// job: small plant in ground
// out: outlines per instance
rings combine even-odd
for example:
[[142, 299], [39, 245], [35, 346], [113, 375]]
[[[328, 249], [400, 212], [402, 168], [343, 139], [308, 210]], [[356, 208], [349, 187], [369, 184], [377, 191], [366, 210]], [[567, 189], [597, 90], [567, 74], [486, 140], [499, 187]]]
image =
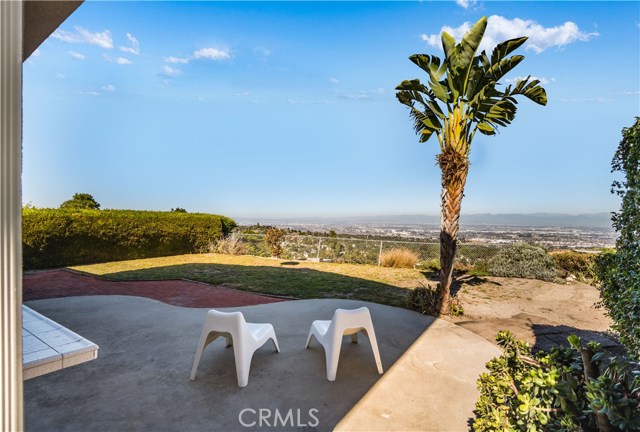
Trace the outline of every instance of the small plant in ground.
[[487, 270], [492, 276], [537, 279], [547, 281], [558, 281], [558, 276], [554, 261], [543, 248], [525, 243], [516, 243], [503, 249], [493, 258], [489, 262]]
[[419, 260], [419, 256], [414, 251], [403, 248], [392, 248], [383, 252], [380, 257], [380, 265], [384, 267], [407, 268], [413, 268]]
[[469, 275], [474, 276], [489, 276], [490, 274], [488, 270], [488, 264], [487, 260], [480, 259], [476, 261], [472, 267], [468, 272]]
[[277, 228], [271, 228], [266, 231], [264, 239], [265, 243], [270, 251], [272, 257], [278, 257], [283, 254], [283, 249], [282, 244], [284, 240], [285, 235], [285, 231], [281, 229]]
[[[473, 425], [474, 431], [547, 431], [551, 432], [612, 430], [637, 431], [640, 427], [640, 365], [618, 357], [608, 357], [596, 343], [589, 343], [585, 348], [577, 336], [573, 335], [568, 338], [571, 348], [555, 348], [548, 352], [541, 351], [533, 355], [527, 343], [516, 340], [509, 331], [501, 331], [495, 338], [505, 352], [487, 363], [488, 373], [483, 373], [478, 380], [478, 388], [481, 394], [476, 404], [476, 418]], [[598, 368], [604, 368], [602, 375], [598, 376]]]
[[439, 259], [435, 258], [431, 258], [433, 259], [428, 259], [423, 261], [419, 263], [419, 267], [427, 272], [436, 273], [440, 271], [440, 264]]
[[233, 235], [229, 235], [231, 236], [221, 238], [217, 240], [209, 245], [209, 252], [214, 253], [233, 255], [246, 255], [248, 252], [248, 248], [246, 244], [242, 239], [238, 238]]
[[[435, 288], [430, 285], [421, 284], [421, 286], [409, 291], [407, 295], [407, 307], [422, 314], [437, 315], [438, 312], [439, 288]], [[449, 315], [456, 316], [460, 316], [464, 314], [464, 310], [458, 298], [454, 297], [451, 302]]]
[[595, 271], [595, 261], [597, 255], [572, 251], [563, 251], [554, 253], [551, 255], [558, 269], [562, 272], [561, 276], [566, 277], [572, 275], [581, 282], [592, 284], [596, 278]]

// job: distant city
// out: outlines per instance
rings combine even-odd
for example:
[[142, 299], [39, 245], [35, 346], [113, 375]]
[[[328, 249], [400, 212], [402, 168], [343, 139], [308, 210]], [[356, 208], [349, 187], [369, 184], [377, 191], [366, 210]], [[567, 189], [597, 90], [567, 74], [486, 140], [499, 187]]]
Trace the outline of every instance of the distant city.
[[[522, 214], [500, 215], [466, 215], [461, 218], [460, 240], [468, 243], [501, 244], [521, 241], [556, 248], [588, 249], [593, 248], [613, 247], [617, 236], [611, 225], [611, 215], [606, 213], [583, 215], [543, 214], [526, 215]], [[346, 237], [350, 235], [410, 239], [426, 241], [439, 241], [439, 216], [409, 215], [407, 216], [394, 216], [306, 218], [281, 218], [235, 218], [241, 225], [260, 224], [305, 231], [322, 232], [335, 231], [339, 236]]]

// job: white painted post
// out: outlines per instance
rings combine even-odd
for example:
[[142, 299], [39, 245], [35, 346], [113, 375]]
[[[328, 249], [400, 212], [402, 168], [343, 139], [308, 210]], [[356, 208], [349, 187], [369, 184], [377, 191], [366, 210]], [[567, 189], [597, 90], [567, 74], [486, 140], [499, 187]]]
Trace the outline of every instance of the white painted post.
[[24, 430], [23, 413], [22, 336], [22, 254], [21, 231], [21, 197], [22, 93], [22, 57], [23, 1], [0, 1], [0, 324], [0, 386], [1, 390], [0, 405], [0, 431], [20, 431]]
[[379, 255], [378, 262], [378, 266], [382, 265], [381, 264], [381, 258], [383, 247], [383, 241], [380, 241]]

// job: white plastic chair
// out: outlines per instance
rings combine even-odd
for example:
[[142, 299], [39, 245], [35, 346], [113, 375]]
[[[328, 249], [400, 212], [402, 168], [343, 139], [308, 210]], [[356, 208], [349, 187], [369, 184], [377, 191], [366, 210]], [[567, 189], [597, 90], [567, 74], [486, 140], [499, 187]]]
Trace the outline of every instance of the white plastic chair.
[[369, 310], [365, 306], [354, 310], [337, 309], [334, 313], [332, 320], [317, 320], [312, 323], [305, 348], [309, 348], [312, 336], [324, 347], [326, 360], [327, 378], [330, 381], [335, 381], [343, 336], [351, 336], [352, 343], [357, 343], [357, 334], [362, 331], [369, 339], [379, 374], [383, 373], [377, 342]]
[[248, 382], [251, 360], [255, 351], [271, 339], [277, 352], [280, 352], [274, 329], [271, 324], [260, 324], [246, 323], [243, 314], [239, 312], [226, 313], [215, 310], [209, 310], [204, 323], [194, 361], [191, 373], [190, 379], [194, 381], [198, 366], [204, 348], [219, 337], [225, 337], [228, 347], [233, 346], [234, 352], [238, 386], [243, 387], [247, 386]]

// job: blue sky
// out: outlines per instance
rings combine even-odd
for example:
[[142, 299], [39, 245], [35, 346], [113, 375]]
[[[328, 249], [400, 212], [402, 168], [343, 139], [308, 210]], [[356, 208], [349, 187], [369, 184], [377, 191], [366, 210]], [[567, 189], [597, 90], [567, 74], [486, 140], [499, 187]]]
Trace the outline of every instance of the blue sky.
[[24, 134], [23, 201], [54, 208], [77, 192], [91, 193], [105, 208], [168, 210], [173, 207], [243, 217], [439, 213], [440, 171], [435, 165], [437, 141], [419, 144], [405, 107], [396, 102], [394, 88], [401, 80], [425, 77], [407, 58], [414, 53], [442, 54], [438, 36], [444, 27], [458, 38], [480, 16], [489, 16], [486, 45], [526, 34], [531, 40], [517, 52], [527, 57], [507, 78], [532, 75], [542, 79], [550, 103], [544, 108], [522, 99], [515, 121], [495, 137], [476, 136], [471, 150], [471, 164], [462, 213], [606, 212], [618, 209], [618, 199], [610, 194], [610, 160], [620, 140], [620, 130], [640, 114], [640, 3], [632, 2], [263, 2], [257, 3], [85, 2], [24, 64]]

